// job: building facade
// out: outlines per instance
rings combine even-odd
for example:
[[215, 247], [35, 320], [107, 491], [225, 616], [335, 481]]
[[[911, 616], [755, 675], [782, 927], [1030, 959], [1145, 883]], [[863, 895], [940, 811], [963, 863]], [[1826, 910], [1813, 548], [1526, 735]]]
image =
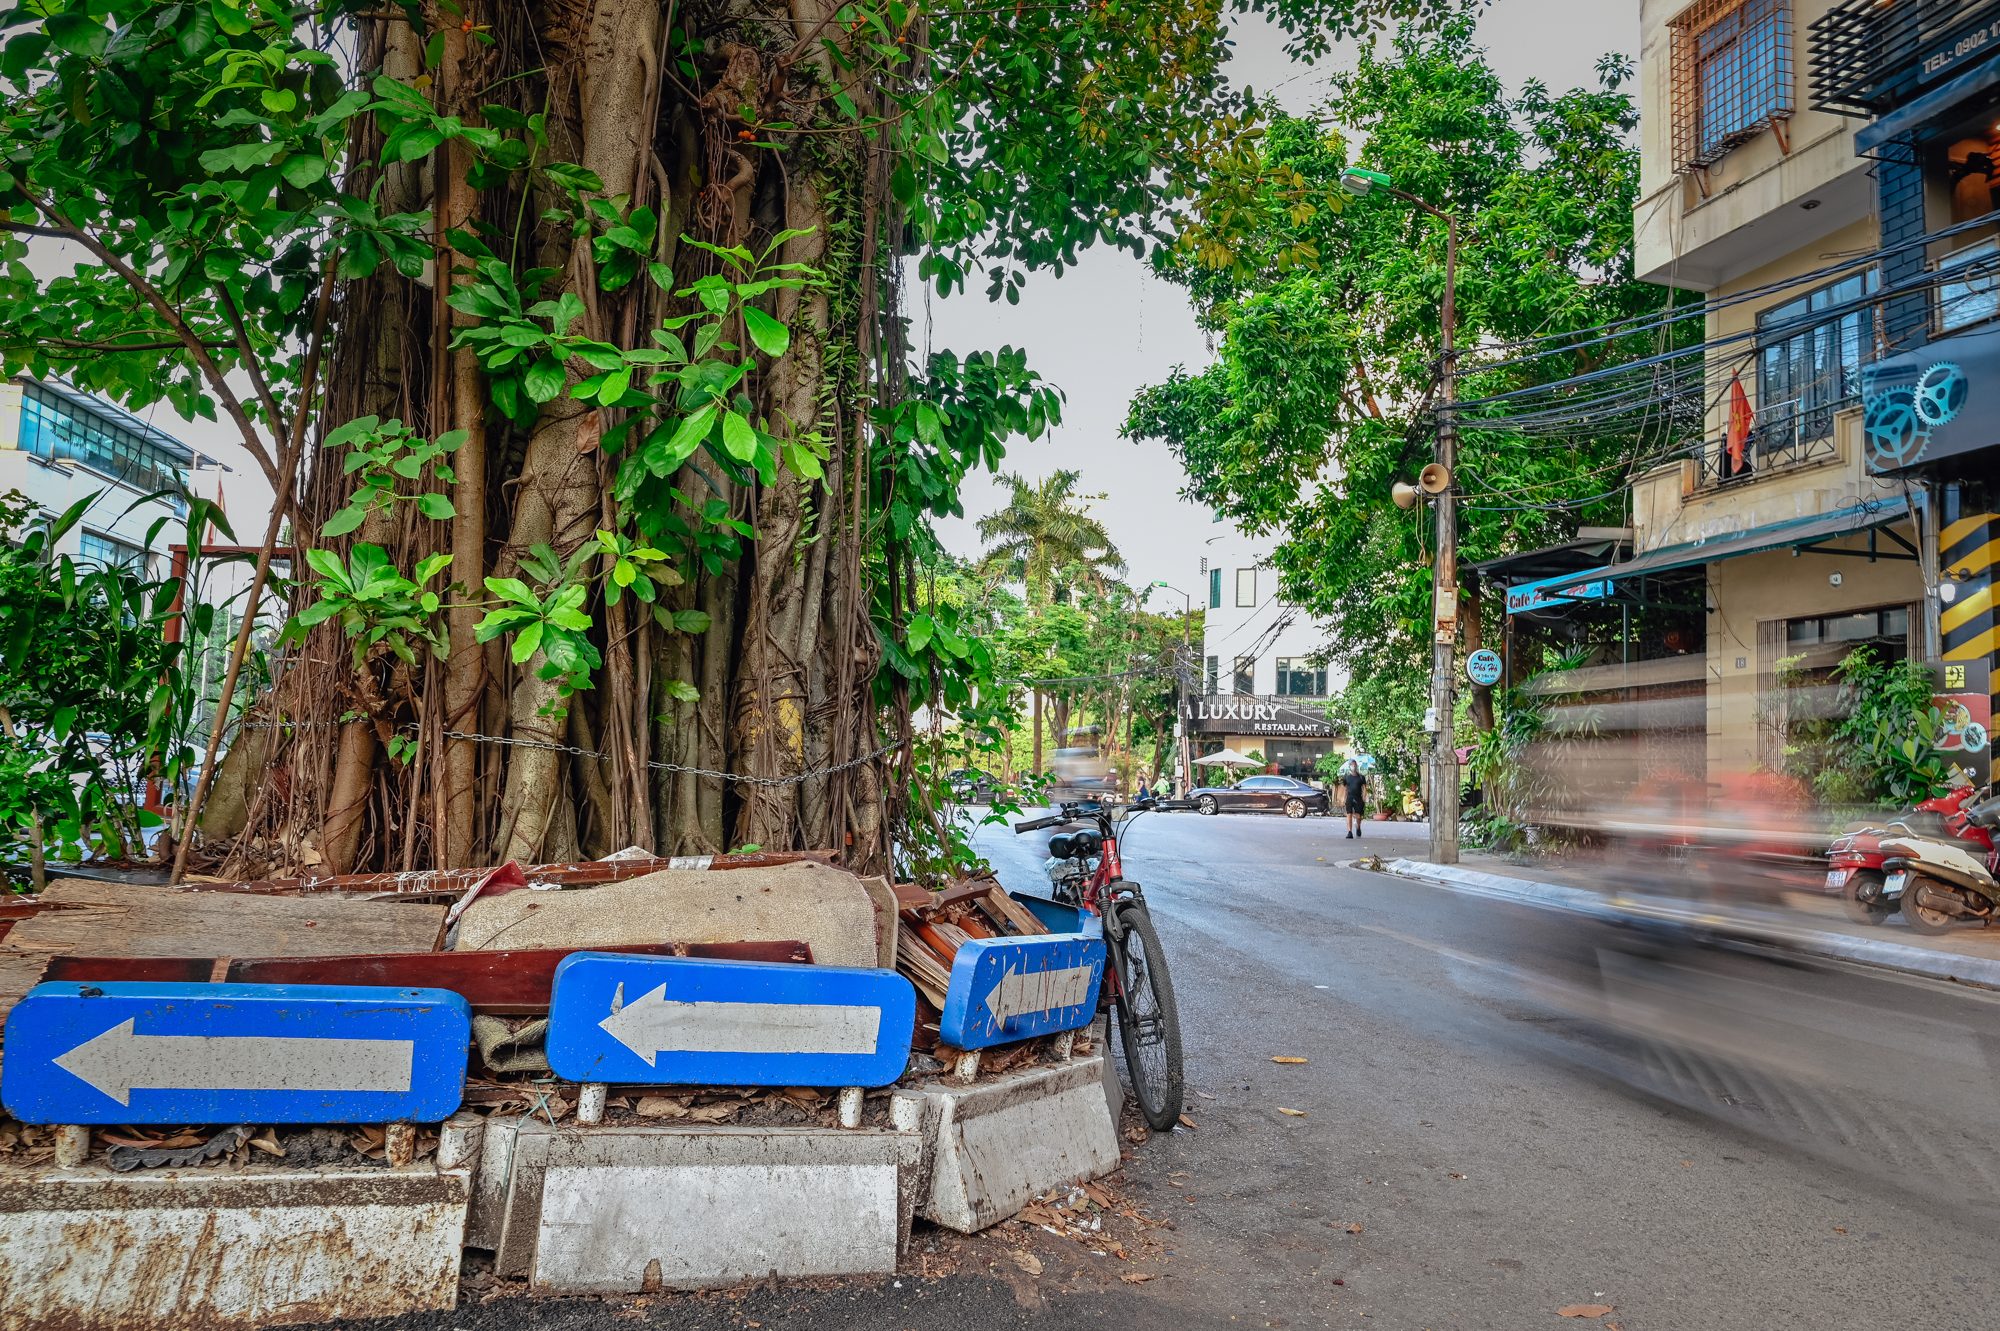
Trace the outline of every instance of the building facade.
[[[96, 498], [54, 551], [83, 561], [140, 568], [150, 577], [166, 577], [170, 566], [169, 544], [185, 537], [176, 528], [188, 512], [186, 501], [177, 494], [145, 499], [162, 490], [186, 485], [197, 462], [194, 453], [180, 442], [106, 400], [59, 383], [21, 376], [0, 382], [0, 495], [17, 490], [47, 518], [57, 518], [78, 501], [95, 493]], [[148, 532], [161, 517], [171, 520], [148, 549]]]
[[[1989, 566], [1999, 533], [1991, 482], [2000, 432], [1979, 407], [2000, 393], [2000, 167], [2000, 0], [1642, 0], [1642, 190], [1635, 213], [1636, 269], [1641, 278], [1706, 296], [1700, 428], [1631, 483], [1631, 525], [1605, 561], [1507, 587], [1509, 618], [1636, 602], [1686, 613], [1649, 616], [1669, 626], [1664, 643], [1642, 644], [1547, 685], [1597, 709], [1610, 731], [1648, 736], [1655, 759], [1671, 747], [1674, 770], [1710, 784], [1783, 765], [1788, 711], [1854, 647], [1931, 663], [1968, 741], [1955, 760], [1975, 780], [1988, 773], [1993, 625]], [[1662, 767], [1641, 754], [1626, 777], [1659, 781]]]
[[1268, 542], [1261, 546], [1218, 520], [1202, 548], [1195, 585], [1206, 609], [1197, 688], [1185, 699], [1181, 721], [1192, 759], [1223, 752], [1260, 755], [1283, 775], [1311, 778], [1321, 757], [1346, 750], [1344, 735], [1327, 717], [1326, 701], [1346, 683], [1338, 669], [1313, 663], [1313, 654], [1324, 648], [1328, 636], [1315, 621], [1277, 597], [1278, 572], [1270, 565]]

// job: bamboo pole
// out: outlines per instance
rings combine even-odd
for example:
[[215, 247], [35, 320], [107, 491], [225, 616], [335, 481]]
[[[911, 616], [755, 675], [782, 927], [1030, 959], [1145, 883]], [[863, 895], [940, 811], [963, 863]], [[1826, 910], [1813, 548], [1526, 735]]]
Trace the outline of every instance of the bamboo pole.
[[218, 753], [238, 678], [244, 661], [275, 548], [290, 501], [317, 382], [318, 369], [329, 316], [337, 256], [329, 257], [321, 290], [312, 340], [301, 381], [301, 392], [285, 454], [281, 460], [273, 508], [255, 568], [242, 619], [224, 677], [201, 772], [180, 828], [170, 885], [181, 884], [186, 872], [188, 855], [201, 810], [213, 781]]

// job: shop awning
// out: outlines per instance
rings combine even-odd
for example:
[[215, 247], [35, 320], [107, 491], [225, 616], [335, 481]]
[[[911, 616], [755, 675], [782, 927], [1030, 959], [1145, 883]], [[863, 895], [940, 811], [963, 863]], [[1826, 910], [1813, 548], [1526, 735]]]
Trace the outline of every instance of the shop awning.
[[1808, 546], [1844, 535], [1890, 526], [1909, 517], [1909, 503], [1898, 496], [1867, 502], [1827, 513], [1728, 532], [1653, 550], [1630, 561], [1599, 566], [1591, 570], [1511, 586], [1507, 593], [1507, 613], [1575, 600], [1609, 598], [1617, 582], [1643, 575], [1651, 575], [1777, 549]]

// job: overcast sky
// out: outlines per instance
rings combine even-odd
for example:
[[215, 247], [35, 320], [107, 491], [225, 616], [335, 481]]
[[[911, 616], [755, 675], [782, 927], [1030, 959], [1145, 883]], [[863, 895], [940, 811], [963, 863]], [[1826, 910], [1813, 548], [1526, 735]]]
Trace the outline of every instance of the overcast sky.
[[[1034, 479], [1063, 466], [1082, 471], [1084, 491], [1109, 494], [1092, 510], [1110, 529], [1137, 585], [1160, 579], [1194, 591], [1201, 546], [1188, 540], [1193, 529], [1209, 535], [1209, 515], [1176, 497], [1186, 478], [1167, 449], [1118, 439], [1128, 400], [1139, 387], [1161, 380], [1177, 364], [1198, 370], [1210, 355], [1180, 289], [1149, 278], [1139, 260], [1098, 246], [1060, 279], [1031, 275], [1019, 306], [988, 303], [976, 279], [966, 294], [925, 304], [921, 293], [913, 291], [914, 334], [921, 348], [928, 324], [931, 345], [964, 353], [1010, 345], [1028, 349], [1029, 363], [1068, 395], [1063, 425], [1038, 441], [1013, 443], [1005, 466]], [[1557, 91], [1594, 82], [1593, 64], [1604, 52], [1638, 53], [1638, 0], [1495, 0], [1480, 24], [1480, 37], [1511, 93], [1528, 78], [1539, 78]], [[270, 493], [228, 424], [184, 421], [163, 404], [141, 414], [201, 451], [219, 457], [237, 470], [227, 478], [226, 499], [242, 542], [259, 541]], [[1275, 30], [1254, 19], [1240, 27], [1232, 75], [1260, 92], [1275, 92], [1288, 110], [1304, 111], [1322, 96], [1326, 72], [1353, 57], [1338, 53], [1315, 70], [1287, 63]], [[967, 518], [940, 523], [947, 547], [967, 557], [980, 553], [973, 521], [1003, 504], [1004, 490], [983, 472], [968, 479], [963, 499]], [[73, 260], [38, 243], [35, 267], [66, 271]], [[215, 473], [197, 480], [201, 494], [212, 495]]]

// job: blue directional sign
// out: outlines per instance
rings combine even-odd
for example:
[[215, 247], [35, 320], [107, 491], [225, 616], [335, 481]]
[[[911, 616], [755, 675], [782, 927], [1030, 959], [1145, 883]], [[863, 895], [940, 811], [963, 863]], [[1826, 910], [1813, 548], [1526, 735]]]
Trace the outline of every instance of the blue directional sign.
[[960, 944], [955, 956], [940, 1028], [942, 1040], [970, 1050], [1083, 1026], [1091, 1021], [1107, 955], [1102, 939], [1075, 934], [1023, 939], [976, 939]]
[[551, 1068], [561, 1077], [587, 1082], [812, 1086], [881, 1086], [895, 1082], [906, 1069], [915, 1019], [915, 990], [907, 979], [889, 970], [576, 952], [556, 966], [546, 1046]]
[[120, 982], [38, 984], [11, 1010], [5, 1027], [5, 1063], [0, 1065], [0, 1100], [22, 1122], [78, 1124], [439, 1121], [460, 1107], [471, 1017], [466, 1000], [446, 990], [390, 987]]

